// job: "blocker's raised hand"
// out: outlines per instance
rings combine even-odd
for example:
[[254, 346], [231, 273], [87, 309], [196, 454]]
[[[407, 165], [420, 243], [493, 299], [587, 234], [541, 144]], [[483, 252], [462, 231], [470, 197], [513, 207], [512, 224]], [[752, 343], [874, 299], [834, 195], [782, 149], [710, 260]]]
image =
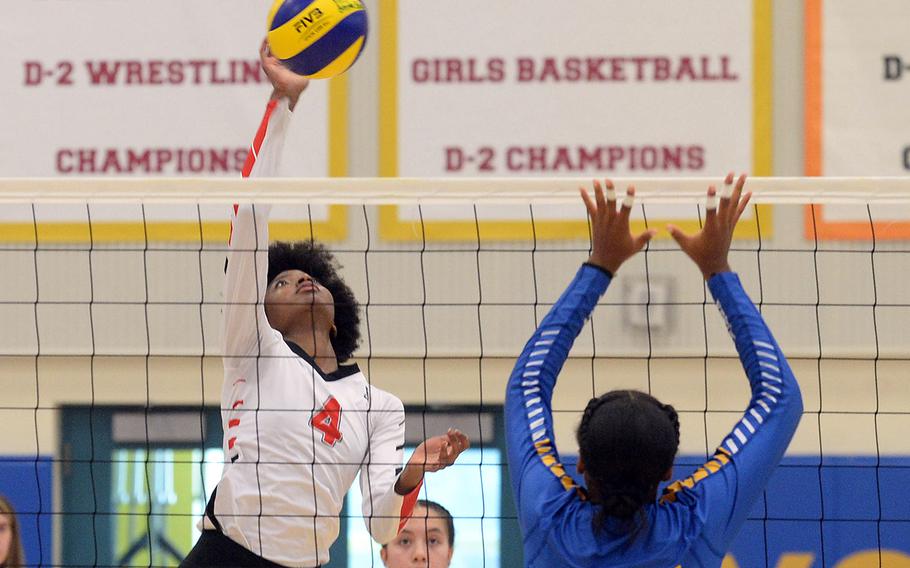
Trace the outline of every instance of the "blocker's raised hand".
[[591, 220], [592, 232], [592, 252], [588, 262], [604, 268], [614, 275], [623, 263], [643, 248], [657, 232], [653, 229], [645, 231], [637, 236], [631, 234], [629, 222], [630, 213], [634, 202], [635, 189], [630, 185], [618, 212], [616, 208], [616, 194], [613, 184], [610, 180], [605, 180], [606, 197], [599, 181], [595, 180], [593, 184], [595, 197], [593, 201], [585, 188], [579, 190]]
[[725, 178], [723, 191], [718, 202], [714, 185], [708, 188], [705, 224], [702, 229], [694, 235], [688, 235], [674, 225], [668, 225], [668, 229], [681, 248], [697, 265], [706, 280], [716, 273], [729, 271], [728, 254], [732, 239], [733, 232], [737, 223], [748, 204], [751, 197], [751, 192], [743, 193], [747, 175], [743, 174], [736, 180], [734, 187], [734, 175], [731, 171]]

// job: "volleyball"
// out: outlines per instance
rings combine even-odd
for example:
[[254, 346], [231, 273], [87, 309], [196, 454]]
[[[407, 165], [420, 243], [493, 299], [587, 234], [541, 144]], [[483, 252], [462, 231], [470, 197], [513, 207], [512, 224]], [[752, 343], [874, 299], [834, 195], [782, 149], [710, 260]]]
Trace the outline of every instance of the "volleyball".
[[296, 73], [312, 79], [326, 79], [343, 73], [357, 60], [363, 48], [367, 36], [368, 24], [365, 8], [360, 0], [276, 0], [268, 15], [268, 37], [271, 53]]

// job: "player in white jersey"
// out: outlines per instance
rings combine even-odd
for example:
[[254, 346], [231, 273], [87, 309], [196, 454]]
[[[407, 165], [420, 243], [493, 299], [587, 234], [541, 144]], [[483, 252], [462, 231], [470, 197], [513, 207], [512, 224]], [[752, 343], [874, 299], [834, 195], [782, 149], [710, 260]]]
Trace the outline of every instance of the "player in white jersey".
[[[323, 246], [311, 243], [268, 243], [268, 205], [242, 205], [235, 207], [224, 291], [224, 382], [222, 394], [225, 469], [203, 519], [203, 534], [182, 566], [278, 566], [315, 567], [329, 561], [329, 549], [339, 532], [339, 516], [345, 495], [359, 473], [363, 497], [362, 512], [371, 536], [382, 545], [392, 540], [411, 514], [425, 473], [449, 466], [470, 445], [466, 436], [456, 430], [425, 440], [402, 468], [405, 413], [400, 399], [370, 384], [356, 365], [339, 365], [351, 356], [359, 340], [357, 304], [351, 291], [337, 273], [338, 264]], [[287, 126], [306, 80], [283, 68], [263, 47], [263, 66], [275, 88], [243, 174], [266, 177], [277, 173]]]

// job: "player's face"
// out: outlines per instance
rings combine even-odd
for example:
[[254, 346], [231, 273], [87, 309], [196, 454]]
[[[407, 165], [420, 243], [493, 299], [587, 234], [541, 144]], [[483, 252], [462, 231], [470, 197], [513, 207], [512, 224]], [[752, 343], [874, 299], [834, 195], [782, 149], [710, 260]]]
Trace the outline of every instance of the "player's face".
[[445, 520], [435, 515], [433, 511], [428, 512], [425, 508], [417, 507], [410, 519], [396, 538], [381, 550], [381, 555], [386, 568], [448, 568], [450, 564], [454, 550], [448, 538]]
[[288, 270], [279, 274], [269, 283], [265, 297], [265, 306], [268, 319], [273, 328], [283, 332], [287, 331], [299, 317], [312, 315], [314, 324], [320, 329], [328, 330], [334, 320], [334, 301], [330, 291], [305, 272], [298, 270]]
[[12, 539], [12, 529], [11, 520], [8, 515], [0, 514], [0, 565], [4, 565], [9, 555], [9, 551]]

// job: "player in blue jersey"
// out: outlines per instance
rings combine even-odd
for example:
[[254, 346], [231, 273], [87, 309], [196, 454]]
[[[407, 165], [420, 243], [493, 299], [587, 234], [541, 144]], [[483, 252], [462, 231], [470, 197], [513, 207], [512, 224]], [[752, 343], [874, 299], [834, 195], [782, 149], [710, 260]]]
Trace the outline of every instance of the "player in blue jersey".
[[551, 400], [558, 374], [579, 331], [623, 262], [642, 249], [654, 234], [653, 230], [633, 237], [628, 224], [635, 191], [630, 187], [618, 212], [612, 185], [607, 181], [607, 196], [596, 181], [594, 201], [582, 190], [593, 229], [593, 252], [524, 348], [509, 380], [506, 396], [506, 424], [511, 480], [523, 535], [525, 563], [527, 567], [719, 567], [724, 556], [790, 442], [803, 410], [799, 387], [777, 343], [726, 261], [734, 229], [752, 194], [743, 194], [745, 175], [734, 181], [729, 174], [718, 204], [715, 188], [708, 189], [708, 207], [704, 228], [693, 236], [669, 226], [671, 234], [702, 272], [733, 337], [753, 393], [747, 409], [707, 463], [688, 479], [676, 481], [658, 496], [658, 485], [670, 479], [679, 441], [679, 422], [674, 408], [638, 391], [612, 391], [589, 401], [577, 431], [579, 450], [578, 471], [584, 476], [586, 488], [578, 487], [563, 469], [554, 441]]

